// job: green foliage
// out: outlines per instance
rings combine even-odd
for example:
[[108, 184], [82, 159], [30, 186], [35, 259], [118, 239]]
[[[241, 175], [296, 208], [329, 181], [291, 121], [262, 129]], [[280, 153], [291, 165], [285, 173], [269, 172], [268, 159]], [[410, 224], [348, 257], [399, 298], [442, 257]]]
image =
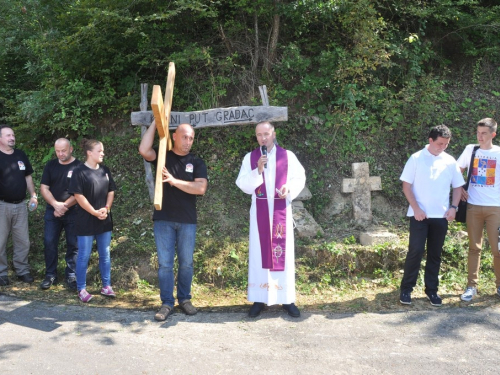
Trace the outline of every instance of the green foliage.
[[[289, 107], [289, 122], [278, 125], [278, 142], [294, 151], [304, 165], [313, 197], [305, 206], [320, 221], [330, 204], [333, 192], [343, 178], [351, 175], [351, 162], [370, 162], [370, 174], [382, 176], [383, 195], [396, 205], [406, 203], [400, 189], [399, 176], [407, 157], [424, 145], [430, 127], [442, 122], [451, 127], [454, 135], [448, 151], [457, 158], [465, 145], [475, 141], [474, 125], [480, 118], [498, 116], [500, 40], [498, 36], [500, 7], [491, 1], [463, 0], [410, 1], [330, 0], [292, 1], [272, 0], [179, 0], [174, 2], [109, 0], [12, 0], [0, 0], [0, 39], [0, 121], [15, 125], [19, 144], [38, 164], [51, 158], [52, 141], [63, 135], [76, 140], [84, 136], [110, 134], [104, 145], [114, 143], [119, 134], [128, 134], [131, 139], [107, 159], [120, 182], [116, 208], [120, 221], [115, 233], [124, 240], [116, 244], [117, 249], [140, 253], [154, 266], [152, 234], [146, 220], [138, 221], [136, 212], [150, 212], [144, 187], [136, 182], [142, 178], [141, 163], [132, 164], [139, 140], [137, 134], [130, 135], [128, 115], [139, 107], [139, 83], [164, 85], [169, 61], [175, 61], [177, 70], [173, 110], [193, 110], [260, 103], [257, 86], [266, 84], [271, 104]], [[241, 242], [248, 234], [247, 215], [250, 199], [233, 185], [244, 154], [256, 146], [253, 126], [198, 130], [194, 150], [207, 161], [210, 176], [209, 193], [199, 200], [201, 237], [197, 281], [244, 287], [245, 251]], [[329, 284], [355, 271], [354, 256], [344, 248], [355, 245], [348, 235], [345, 243], [327, 241], [325, 253], [345, 252], [342, 266], [303, 259], [301, 281], [304, 286]], [[464, 263], [454, 258], [464, 247], [452, 241], [446, 244], [451, 263], [458, 267]], [[238, 244], [227, 245], [227, 237]], [[314, 266], [319, 271], [307, 273]]]

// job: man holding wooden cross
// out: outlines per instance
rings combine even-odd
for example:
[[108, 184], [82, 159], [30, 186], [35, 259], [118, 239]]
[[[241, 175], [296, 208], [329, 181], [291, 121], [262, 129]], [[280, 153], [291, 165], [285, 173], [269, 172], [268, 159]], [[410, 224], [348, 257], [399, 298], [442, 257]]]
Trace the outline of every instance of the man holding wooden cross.
[[[175, 299], [173, 295], [174, 283], [174, 259], [176, 252], [179, 264], [177, 278], [177, 298], [180, 306], [187, 315], [193, 315], [198, 312], [191, 302], [191, 285], [193, 274], [193, 254], [195, 245], [197, 217], [196, 206], [196, 196], [205, 194], [207, 187], [207, 168], [203, 160], [190, 153], [195, 133], [191, 125], [187, 124], [180, 124], [173, 134], [174, 145], [172, 150], [167, 152], [165, 166], [162, 171], [163, 179], [163, 195], [161, 209], [155, 208], [153, 216], [154, 224], [154, 232], [157, 249], [159, 268], [158, 272], [160, 292], [162, 306], [154, 317], [158, 321], [164, 321], [173, 311]], [[144, 135], [138, 150], [146, 161], [156, 164], [158, 157], [158, 149], [153, 147], [156, 126], [154, 121]]]
[[258, 316], [266, 305], [281, 304], [291, 317], [300, 317], [300, 311], [295, 305], [295, 277], [293, 221], [291, 204], [293, 199], [297, 197], [304, 188], [306, 179], [304, 169], [293, 153], [278, 146], [274, 143], [276, 136], [273, 125], [267, 121], [259, 123], [256, 127], [256, 135], [259, 147], [245, 156], [236, 183], [239, 188], [244, 192], [252, 195], [252, 205], [250, 211], [249, 259], [248, 300], [254, 303], [249, 312], [249, 316], [253, 318]]

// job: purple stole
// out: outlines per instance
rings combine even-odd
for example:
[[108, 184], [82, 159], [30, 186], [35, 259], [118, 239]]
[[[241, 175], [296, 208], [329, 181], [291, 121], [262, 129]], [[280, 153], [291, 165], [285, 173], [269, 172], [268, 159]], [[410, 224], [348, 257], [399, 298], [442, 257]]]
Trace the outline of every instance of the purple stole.
[[[275, 191], [272, 199], [274, 199], [274, 208], [272, 230], [269, 220], [269, 211], [265, 177], [262, 175], [264, 183], [255, 189], [256, 199], [257, 222], [261, 249], [262, 268], [274, 271], [284, 271], [286, 250], [286, 199], [280, 199], [276, 190], [279, 189], [287, 182], [288, 160], [286, 150], [276, 145], [276, 169]], [[261, 150], [258, 148], [251, 152], [250, 158], [252, 169], [257, 166], [258, 160], [261, 156]]]

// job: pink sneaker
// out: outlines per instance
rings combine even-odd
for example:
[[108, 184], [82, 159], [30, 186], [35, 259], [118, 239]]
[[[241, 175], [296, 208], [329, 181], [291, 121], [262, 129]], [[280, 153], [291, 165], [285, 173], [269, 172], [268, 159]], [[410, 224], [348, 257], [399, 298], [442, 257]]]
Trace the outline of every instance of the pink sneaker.
[[93, 297], [92, 295], [88, 293], [85, 289], [83, 289], [78, 292], [78, 296], [81, 301], [85, 303], [89, 302]]
[[101, 289], [101, 294], [108, 297], [116, 297], [116, 295], [113, 290], [111, 286], [108, 286]]

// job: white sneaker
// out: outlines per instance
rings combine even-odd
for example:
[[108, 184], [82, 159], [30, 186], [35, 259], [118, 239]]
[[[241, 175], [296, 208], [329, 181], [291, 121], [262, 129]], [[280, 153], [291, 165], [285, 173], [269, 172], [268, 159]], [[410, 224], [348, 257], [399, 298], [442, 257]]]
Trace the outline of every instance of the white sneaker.
[[468, 302], [472, 300], [475, 295], [477, 295], [477, 288], [473, 287], [467, 287], [465, 291], [461, 296], [461, 300], [464, 301]]

